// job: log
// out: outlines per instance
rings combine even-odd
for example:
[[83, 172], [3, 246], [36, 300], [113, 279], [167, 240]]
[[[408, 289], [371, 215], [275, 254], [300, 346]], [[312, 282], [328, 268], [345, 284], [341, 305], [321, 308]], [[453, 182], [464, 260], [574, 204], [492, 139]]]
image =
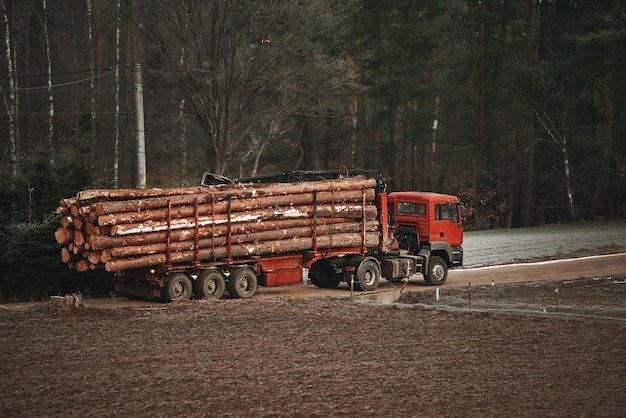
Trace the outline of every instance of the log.
[[76, 197], [71, 197], [73, 198], [69, 198], [61, 199], [59, 203], [59, 209], [64, 208], [68, 208], [73, 205], [75, 205], [77, 200]]
[[74, 240], [74, 231], [73, 227], [67, 227], [69, 228], [60, 227], [62, 228], [58, 228], [55, 232], [55, 238], [58, 244], [64, 245], [68, 244]]
[[61, 250], [61, 258], [63, 262], [67, 264], [78, 261], [78, 260], [82, 259], [82, 256], [80, 255], [75, 254], [71, 251], [70, 251], [68, 247], [62, 247]]
[[[96, 200], [122, 200], [181, 195], [220, 193], [230, 193], [238, 190], [249, 191], [250, 189], [275, 191], [295, 188], [295, 190], [287, 193], [311, 192], [313, 191], [349, 189], [374, 187], [376, 183], [376, 179], [366, 179], [364, 175], [350, 177], [349, 179], [335, 179], [324, 181], [260, 184], [242, 183], [222, 185], [185, 187], [179, 188], [122, 189], [95, 189], [82, 191], [77, 194], [76, 198], [81, 202], [81, 206], [86, 204], [86, 202]], [[357, 186], [358, 182], [364, 179], [367, 186]]]
[[96, 228], [96, 227], [93, 223], [89, 222], [86, 222], [84, 225], [84, 229], [88, 237], [92, 235], [97, 233]]
[[73, 295], [59, 296], [50, 296], [50, 300], [49, 307], [50, 310], [57, 311], [67, 307], [80, 307], [82, 299], [81, 295], [77, 294], [71, 294]]
[[101, 263], [101, 253], [96, 251], [87, 251], [87, 258], [91, 264], [97, 264]]
[[83, 204], [90, 201], [99, 200], [122, 200], [138, 198], [158, 197], [179, 195], [200, 194], [209, 192], [217, 192], [239, 188], [242, 186], [238, 184], [228, 184], [226, 185], [204, 186], [198, 186], [171, 188], [155, 188], [115, 189], [97, 189], [85, 190], [78, 193], [76, 197]]
[[[244, 200], [221, 201], [208, 204], [197, 204], [198, 216], [224, 213], [228, 211], [235, 212], [273, 207], [286, 207], [312, 205], [314, 200], [313, 193], [301, 193], [276, 196], [267, 196]], [[98, 216], [97, 221], [99, 226], [113, 225], [129, 223], [137, 223], [155, 220], [163, 220], [168, 218], [168, 208], [139, 211], [106, 214]], [[317, 204], [325, 204], [332, 203], [339, 204], [351, 202], [362, 202], [364, 198], [366, 202], [371, 203], [375, 196], [374, 189], [363, 190], [332, 191], [318, 192], [315, 198]], [[194, 203], [189, 205], [172, 207], [169, 215], [173, 219], [178, 218], [193, 217], [196, 209]], [[169, 201], [162, 199], [155, 199], [163, 207], [167, 207]]]
[[[198, 226], [217, 225], [231, 223], [245, 223], [262, 222], [266, 220], [271, 220], [297, 218], [312, 218], [315, 211], [315, 216], [322, 218], [347, 218], [358, 219], [363, 216], [363, 206], [355, 204], [339, 205], [301, 206], [296, 207], [265, 209], [233, 213], [230, 217], [224, 213], [213, 216], [198, 217]], [[197, 222], [192, 218], [172, 219], [169, 224], [165, 221], [150, 221], [142, 223], [124, 224], [111, 226], [111, 236], [156, 232], [168, 230], [194, 228]], [[365, 216], [367, 220], [374, 220], [377, 215], [377, 207], [368, 204], [365, 208]]]
[[79, 215], [86, 217], [92, 212], [92, 209], [93, 205], [87, 205], [79, 207]]
[[[279, 254], [313, 250], [313, 237], [302, 237], [287, 240], [271, 241], [261, 243], [232, 245], [232, 257], [238, 258], [274, 254]], [[129, 259], [115, 259], [106, 262], [105, 267], [107, 271], [112, 272], [127, 269], [167, 264], [167, 254], [160, 253]], [[331, 236], [322, 236], [317, 238], [317, 245], [319, 249], [360, 247], [363, 239], [363, 234], [339, 234]], [[220, 260], [228, 256], [226, 246], [213, 249], [200, 249], [200, 260]], [[195, 251], [171, 252], [170, 262], [174, 264], [195, 261]], [[367, 247], [375, 247], [378, 242], [378, 233], [374, 232], [365, 233], [365, 243]]]
[[361, 175], [348, 182], [344, 178], [340, 181], [336, 180], [320, 183], [321, 182], [292, 183], [263, 185], [249, 186], [245, 189], [237, 190], [232, 189], [214, 192], [208, 191], [198, 194], [163, 196], [113, 201], [98, 202], [93, 205], [93, 209], [99, 216], [107, 214], [129, 212], [136, 212], [167, 207], [169, 201], [172, 206], [193, 205], [196, 201], [201, 204], [227, 200], [229, 195], [238, 200], [264, 197], [311, 193], [315, 190], [318, 194], [318, 202], [320, 193], [325, 192], [368, 189], [374, 187], [377, 182], [373, 179], [366, 179]]
[[62, 216], [59, 220], [62, 227], [64, 228], [68, 228], [71, 226], [73, 226], [72, 219], [74, 219], [70, 216]]
[[85, 223], [85, 221], [83, 217], [79, 215], [80, 216], [72, 217], [72, 224], [75, 230], [79, 230], [84, 228], [83, 227]]
[[73, 240], [76, 245], [81, 246], [85, 243], [85, 235], [84, 231], [80, 230], [74, 230], [74, 236]]
[[78, 261], [77, 261], [74, 266], [75, 270], [80, 271], [78, 272], [83, 272], [92, 270], [91, 265], [91, 263], [86, 259], [82, 259]]
[[[288, 239], [302, 237], [312, 237], [314, 228], [308, 226], [300, 227], [272, 230], [252, 233], [233, 235], [230, 242], [234, 245], [253, 242], [276, 241], [282, 239]], [[167, 252], [167, 244], [163, 242], [144, 245], [130, 246], [122, 246], [102, 251], [100, 258], [101, 262], [106, 262], [112, 259], [162, 253]], [[314, 229], [317, 236], [362, 232], [362, 227], [360, 223], [355, 222], [319, 226]], [[199, 240], [199, 248], [206, 248], [219, 247], [227, 245], [228, 238], [225, 236], [219, 236], [212, 239], [208, 238]], [[192, 251], [195, 247], [195, 240], [182, 241], [172, 242], [170, 246], [171, 251]], [[378, 223], [375, 221], [371, 221], [366, 224], [366, 232], [374, 232], [378, 230]]]
[[[162, 231], [149, 233], [114, 236], [109, 236], [110, 226], [109, 231], [105, 234], [96, 233], [87, 237], [91, 250], [102, 250], [115, 247], [134, 246], [166, 242], [167, 238], [167, 231]], [[260, 222], [233, 224], [230, 226], [231, 234], [247, 234], [262, 231], [309, 226], [313, 225], [313, 219], [306, 218], [297, 219], [268, 220]], [[210, 225], [198, 228], [198, 238], [202, 238], [223, 236], [227, 234], [229, 229], [229, 225]], [[194, 239], [195, 228], [181, 229], [170, 231], [170, 237], [171, 241], [182, 241]], [[345, 223], [353, 220], [342, 218], [320, 218], [315, 220], [315, 225], [323, 225]]]

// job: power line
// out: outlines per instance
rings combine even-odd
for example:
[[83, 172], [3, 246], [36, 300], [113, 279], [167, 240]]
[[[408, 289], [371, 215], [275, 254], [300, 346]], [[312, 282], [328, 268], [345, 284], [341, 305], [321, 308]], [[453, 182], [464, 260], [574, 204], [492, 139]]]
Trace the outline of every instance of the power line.
[[[69, 71], [67, 72], [51, 73], [50, 76], [53, 77], [65, 75], [72, 75], [88, 73], [102, 71], [114, 71], [117, 69], [130, 68], [134, 65], [130, 64], [118, 66], [112, 66], [101, 68], [81, 70]], [[48, 77], [48, 74], [41, 74], [37, 75], [20, 75], [13, 77], [0, 77], [0, 81], [15, 79], [19, 79], [38, 78]]]
[[91, 77], [86, 78], [69, 82], [57, 84], [50, 86], [45, 86], [31, 87], [21, 88], [15, 89], [18, 91], [30, 91], [41, 90], [65, 86], [78, 84], [82, 83], [96, 79], [101, 78], [110, 74], [114, 73], [114, 70], [108, 72]]

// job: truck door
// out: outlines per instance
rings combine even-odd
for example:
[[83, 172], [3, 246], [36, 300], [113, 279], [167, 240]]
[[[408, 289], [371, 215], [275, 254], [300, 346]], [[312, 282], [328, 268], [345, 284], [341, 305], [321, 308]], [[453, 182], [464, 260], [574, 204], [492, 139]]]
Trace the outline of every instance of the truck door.
[[[448, 242], [451, 246], [457, 246], [462, 244], [463, 240], [463, 229], [460, 203], [436, 203], [434, 206], [434, 225], [432, 225], [431, 234], [438, 234], [437, 240], [439, 240]], [[431, 240], [436, 238], [431, 235]]]

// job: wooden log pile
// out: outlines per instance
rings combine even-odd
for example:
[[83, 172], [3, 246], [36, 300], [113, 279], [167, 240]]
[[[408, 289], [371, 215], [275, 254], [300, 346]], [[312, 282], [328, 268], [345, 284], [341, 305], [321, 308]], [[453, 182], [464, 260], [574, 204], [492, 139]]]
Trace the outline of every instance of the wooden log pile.
[[57, 213], [61, 214], [60, 225], [54, 235], [61, 247], [61, 259], [71, 268], [81, 271], [104, 269], [111, 272], [133, 268], [170, 264], [189, 264], [265, 255], [348, 247], [375, 247], [378, 242], [377, 210], [373, 203], [375, 179], [366, 179], [363, 175], [350, 178], [296, 183], [241, 184], [172, 188], [84, 190], [74, 197], [61, 200]]

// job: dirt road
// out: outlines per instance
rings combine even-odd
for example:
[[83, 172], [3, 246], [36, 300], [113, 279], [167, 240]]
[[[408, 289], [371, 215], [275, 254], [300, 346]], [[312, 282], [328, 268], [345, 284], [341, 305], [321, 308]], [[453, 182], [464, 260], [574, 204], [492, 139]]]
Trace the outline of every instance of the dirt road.
[[469, 269], [451, 270], [445, 287], [452, 287], [465, 286], [470, 282], [474, 285], [489, 285], [492, 280], [496, 283], [510, 283], [571, 278], [588, 277], [626, 273], [626, 253], [584, 257], [572, 259], [554, 260], [531, 263], [525, 263], [482, 267]]
[[[466, 286], [470, 283], [474, 286], [490, 285], [492, 281], [496, 284], [517, 283], [536, 281], [626, 274], [626, 253], [537, 262], [502, 265], [462, 269], [450, 270], [448, 279], [443, 288], [454, 288]], [[322, 297], [349, 297], [351, 293], [347, 284], [343, 283], [336, 289], [321, 289], [311, 284], [299, 284], [290, 286], [274, 287], [259, 287], [254, 298], [273, 297], [297, 297], [301, 298]], [[433, 288], [425, 284], [421, 275], [414, 275], [403, 288], [403, 283], [392, 283], [382, 280], [376, 292], [353, 292], [353, 296], [363, 299], [382, 300], [393, 300], [400, 289], [407, 291], [433, 290]], [[161, 305], [159, 301], [142, 301], [130, 300], [121, 296], [109, 298], [83, 300], [88, 304], [94, 306], [119, 307], [136, 307]], [[29, 307], [35, 304], [30, 302], [0, 305], [5, 308], [12, 309]], [[384, 295], [390, 291], [393, 295]]]

